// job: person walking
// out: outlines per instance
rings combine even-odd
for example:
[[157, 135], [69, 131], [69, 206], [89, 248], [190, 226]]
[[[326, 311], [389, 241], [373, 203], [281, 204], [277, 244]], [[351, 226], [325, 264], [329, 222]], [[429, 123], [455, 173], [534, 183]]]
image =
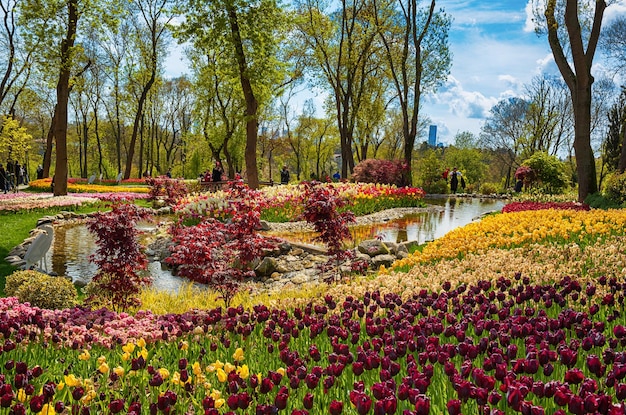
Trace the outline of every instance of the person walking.
[[7, 183], [8, 185], [7, 173], [2, 164], [0, 162], [0, 190], [2, 190], [6, 195], [7, 191]]
[[222, 176], [224, 172], [222, 165], [220, 161], [216, 161], [215, 167], [213, 168], [212, 173], [212, 180], [213, 182], [217, 182], [222, 181]]
[[290, 175], [289, 170], [288, 170], [286, 165], [283, 165], [283, 167], [280, 173], [281, 180], [281, 184], [284, 185], [288, 184], [288, 183], [290, 179]]
[[459, 181], [461, 178], [461, 174], [457, 169], [455, 166], [450, 174], [450, 186], [451, 192], [455, 194], [457, 191], [459, 183]]

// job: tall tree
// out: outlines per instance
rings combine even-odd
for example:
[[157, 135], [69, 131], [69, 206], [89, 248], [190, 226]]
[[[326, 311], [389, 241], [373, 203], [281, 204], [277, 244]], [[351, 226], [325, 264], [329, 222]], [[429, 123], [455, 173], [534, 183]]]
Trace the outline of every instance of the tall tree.
[[[384, 45], [391, 78], [395, 87], [403, 124], [404, 150], [404, 162], [411, 168], [413, 151], [418, 131], [418, 125], [421, 96], [423, 92], [432, 92], [447, 79], [451, 66], [451, 57], [448, 45], [448, 33], [451, 20], [442, 10], [435, 12], [436, 0], [431, 0], [429, 6], [424, 9], [420, 9], [418, 0], [374, 0], [380, 37]], [[408, 175], [408, 183], [413, 182], [410, 169]]]
[[[0, 71], [3, 70], [0, 81], [0, 106], [6, 114], [14, 115], [14, 111], [15, 103], [20, 93], [24, 90], [24, 86], [18, 86], [20, 78], [25, 82], [29, 78], [33, 55], [33, 51], [37, 46], [37, 44], [27, 44], [19, 34], [18, 26], [16, 16], [17, 9], [20, 5], [20, 0], [2, 0], [0, 3], [0, 17], [3, 31], [0, 31], [0, 45], [4, 46], [5, 52], [0, 58]], [[12, 92], [13, 97], [7, 105], [7, 100]]]
[[275, 84], [282, 65], [276, 61], [276, 53], [282, 37], [281, 33], [286, 23], [282, 10], [275, 0], [260, 0], [253, 2], [241, 0], [217, 0], [209, 2], [202, 0], [184, 1], [185, 22], [181, 25], [179, 33], [181, 40], [190, 40], [197, 49], [207, 51], [215, 50], [227, 53], [230, 59], [230, 66], [236, 69], [245, 103], [244, 117], [246, 125], [246, 137], [245, 156], [246, 178], [250, 187], [258, 188], [259, 182], [257, 160], [257, 150], [259, 106], [264, 104], [270, 94], [270, 85]]
[[341, 0], [338, 10], [329, 12], [329, 2], [321, 0], [295, 0], [294, 5], [299, 14], [298, 19], [298, 29], [301, 35], [302, 47], [307, 53], [311, 67], [318, 69], [314, 72], [324, 81], [322, 85], [331, 89], [334, 108], [340, 137], [342, 162], [341, 177], [348, 177], [355, 165], [353, 152], [354, 132], [368, 78], [373, 76], [373, 71], [380, 66], [380, 59], [376, 60], [378, 56], [374, 51], [377, 34], [371, 0]]
[[[595, 193], [598, 189], [594, 154], [591, 145], [591, 122], [592, 86], [594, 79], [591, 73], [591, 69], [601, 31], [602, 20], [607, 4], [605, 0], [583, 1], [581, 5], [578, 0], [547, 0], [544, 6], [536, 4], [538, 11], [543, 10], [544, 23], [537, 28], [547, 33], [549, 44], [557, 66], [569, 90], [574, 114], [574, 148], [576, 160], [578, 183], [578, 198], [582, 203], [588, 194]], [[586, 16], [585, 11], [593, 9], [593, 16], [589, 16], [588, 21], [583, 21], [585, 28], [589, 26], [590, 30], [584, 30], [580, 20]], [[591, 3], [595, 3], [592, 8]]]
[[56, 151], [54, 189], [54, 195], [67, 195], [68, 162], [67, 143], [68, 115], [68, 106], [73, 77], [81, 76], [91, 63], [82, 61], [83, 57], [81, 45], [74, 45], [82, 30], [89, 31], [98, 30], [102, 22], [111, 19], [120, 9], [113, 0], [24, 0], [24, 6], [21, 10], [20, 18], [26, 35], [31, 43], [39, 43], [49, 46], [42, 50], [40, 61], [58, 70], [56, 85], [56, 102], [49, 135], [49, 142], [54, 141]]
[[626, 75], [626, 15], [620, 15], [615, 17], [604, 30], [600, 39], [600, 45], [601, 49], [609, 59], [612, 69], [623, 76]]
[[[128, 147], [125, 170], [123, 175], [124, 179], [129, 179], [132, 172], [135, 147], [148, 95], [156, 81], [159, 70], [159, 65], [164, 55], [163, 48], [166, 41], [167, 31], [167, 26], [172, 17], [168, 15], [171, 0], [132, 0], [131, 5], [131, 11], [137, 14], [137, 27], [138, 43], [141, 59], [142, 70], [138, 71], [135, 81], [140, 89], [133, 125], [132, 133]], [[141, 165], [137, 173], [141, 176]]]

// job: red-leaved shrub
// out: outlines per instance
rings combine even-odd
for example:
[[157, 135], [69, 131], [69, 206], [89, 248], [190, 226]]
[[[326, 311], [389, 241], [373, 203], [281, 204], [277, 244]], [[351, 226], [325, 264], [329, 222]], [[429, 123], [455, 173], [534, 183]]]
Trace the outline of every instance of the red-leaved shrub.
[[155, 201], [162, 197], [166, 206], [173, 206], [183, 197], [187, 194], [187, 187], [183, 180], [173, 179], [166, 176], [158, 176], [157, 178], [149, 177], [144, 180], [150, 187], [149, 196], [148, 201]]
[[227, 307], [238, 290], [243, 278], [255, 276], [251, 263], [261, 256], [264, 250], [273, 248], [276, 244], [273, 239], [262, 237], [257, 231], [260, 226], [260, 213], [263, 202], [259, 192], [251, 189], [240, 180], [228, 183], [226, 190], [229, 206], [214, 214], [218, 217], [227, 218], [225, 223], [213, 217], [204, 217], [196, 226], [184, 226], [185, 219], [183, 216], [172, 228], [173, 241], [175, 245], [171, 248], [171, 256], [167, 258], [166, 262], [176, 267], [177, 274], [197, 282], [206, 284], [220, 294]]
[[328, 249], [329, 255], [338, 262], [351, 256], [351, 251], [342, 249], [343, 240], [352, 238], [347, 224], [355, 222], [354, 214], [349, 211], [339, 213], [338, 208], [345, 206], [347, 202], [339, 196], [338, 190], [332, 186], [313, 181], [304, 183], [304, 196], [305, 204], [302, 216], [305, 220], [314, 226], [315, 231], [319, 233], [317, 239], [325, 243]]
[[356, 182], [369, 183], [392, 184], [398, 186], [407, 186], [406, 179], [408, 167], [403, 161], [396, 161], [373, 159], [367, 159], [362, 161], [354, 168], [352, 176], [352, 181]]
[[152, 213], [149, 209], [140, 208], [133, 204], [118, 201], [113, 203], [113, 210], [106, 212], [97, 212], [89, 220], [87, 224], [89, 231], [95, 234], [97, 248], [96, 253], [92, 255], [91, 259], [99, 268], [97, 274], [93, 277], [92, 282], [97, 288], [93, 290], [93, 294], [87, 299], [87, 303], [98, 303], [98, 297], [105, 297], [115, 308], [122, 309], [139, 305], [138, 294], [142, 286], [152, 282], [148, 277], [142, 276], [138, 273], [147, 267], [147, 260], [140, 247], [137, 237], [139, 232], [135, 226], [138, 221], [150, 219]]

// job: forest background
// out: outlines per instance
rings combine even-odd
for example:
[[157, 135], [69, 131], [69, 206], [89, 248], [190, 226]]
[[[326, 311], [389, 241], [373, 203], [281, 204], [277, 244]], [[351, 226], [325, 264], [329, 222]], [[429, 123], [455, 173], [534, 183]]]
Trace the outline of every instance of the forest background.
[[[0, 59], [0, 108], [3, 115], [0, 136], [0, 161], [16, 160], [26, 165], [32, 179], [39, 163], [44, 177], [55, 177], [55, 194], [67, 193], [67, 177], [129, 178], [170, 173], [175, 177], [196, 178], [217, 161], [224, 162], [228, 178], [240, 172], [254, 188], [262, 181], [276, 180], [281, 165], [287, 165], [297, 181], [339, 172], [347, 179], [360, 161], [373, 158], [404, 161], [410, 168], [409, 182], [430, 192], [446, 191], [440, 173], [454, 165], [464, 173], [470, 190], [488, 189], [505, 190], [512, 186], [516, 169], [537, 153], [558, 159], [568, 184], [580, 184], [579, 198], [597, 190], [608, 173], [623, 170], [625, 159], [626, 93], [619, 81], [626, 78], [626, 15], [620, 14], [602, 27], [604, 10], [624, 6], [621, 1], [530, 1], [538, 34], [549, 44], [562, 76], [539, 75], [529, 83], [523, 96], [503, 99], [492, 108], [479, 134], [460, 130], [449, 147], [430, 146], [426, 138], [431, 120], [422, 109], [424, 96], [436, 94], [449, 76], [454, 59], [450, 51], [449, 29], [454, 16], [446, 12], [444, 2], [402, 0], [295, 0], [286, 5], [272, 0], [175, 1], [171, 0], [1, 0], [5, 53]], [[190, 73], [173, 79], [165, 76], [165, 61], [177, 44], [184, 44]], [[297, 95], [304, 87], [325, 90], [326, 100], [321, 111], [309, 100], [295, 112]], [[596, 79], [590, 75], [597, 46], [606, 71]], [[571, 91], [589, 89], [589, 103], [575, 101]]]

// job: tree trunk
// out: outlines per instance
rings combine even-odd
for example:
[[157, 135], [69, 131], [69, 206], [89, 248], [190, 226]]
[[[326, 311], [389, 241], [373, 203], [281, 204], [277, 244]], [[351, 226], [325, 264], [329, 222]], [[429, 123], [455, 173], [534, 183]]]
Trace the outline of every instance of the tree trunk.
[[582, 31], [578, 16], [578, 0], [567, 0], [565, 7], [565, 20], [572, 57], [573, 70], [566, 56], [557, 33], [558, 25], [555, 15], [556, 9], [556, 0], [548, 0], [545, 12], [546, 21], [548, 29], [548, 39], [557, 66], [570, 91], [574, 115], [574, 128], [575, 132], [574, 147], [577, 167], [578, 185], [578, 201], [582, 203], [587, 196], [598, 191], [597, 182], [595, 160], [590, 142], [592, 85], [595, 80], [591, 74], [591, 68], [600, 33], [601, 25], [604, 12], [607, 6], [605, 0], [596, 0], [593, 23], [586, 48], [582, 38]]
[[235, 48], [235, 53], [238, 65], [240, 80], [246, 104], [245, 114], [246, 122], [246, 137], [245, 160], [247, 181], [250, 188], [255, 189], [259, 188], [258, 169], [256, 157], [257, 149], [258, 121], [257, 117], [258, 105], [250, 80], [247, 75], [247, 68], [246, 58], [244, 53], [243, 44], [239, 28], [238, 19], [236, 11], [229, 2], [228, 9], [229, 21]]
[[57, 86], [57, 102], [56, 106], [57, 110], [54, 123], [54, 136], [56, 143], [56, 157], [54, 181], [54, 196], [67, 195], [68, 164], [67, 145], [68, 106], [70, 85], [69, 86], [72, 57], [72, 50], [76, 35], [78, 15], [77, 8], [77, 0], [69, 0], [67, 4], [68, 8], [68, 16], [66, 37], [62, 40], [61, 49], [61, 61], [59, 78]]
[[50, 177], [50, 170], [52, 158], [52, 153], [54, 141], [55, 121], [57, 115], [57, 111], [58, 105], [55, 105], [53, 115], [51, 119], [51, 123], [46, 139], [46, 145], [44, 153], [43, 164], [43, 178], [47, 178]]
[[622, 119], [623, 121], [620, 130], [620, 134], [622, 138], [622, 145], [618, 167], [618, 171], [623, 174], [626, 169], [626, 108], [624, 111], [625, 113]]

